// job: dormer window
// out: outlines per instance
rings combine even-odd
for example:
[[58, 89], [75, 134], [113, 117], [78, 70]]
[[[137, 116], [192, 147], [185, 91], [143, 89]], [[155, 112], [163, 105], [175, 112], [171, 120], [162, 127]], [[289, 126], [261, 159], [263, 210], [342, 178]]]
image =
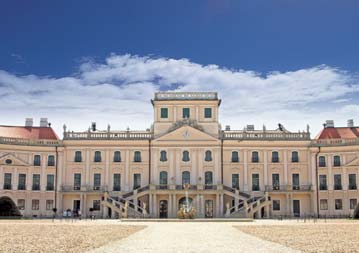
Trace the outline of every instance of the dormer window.
[[183, 118], [186, 119], [190, 118], [190, 109], [188, 108], [183, 108], [182, 110], [183, 114]]

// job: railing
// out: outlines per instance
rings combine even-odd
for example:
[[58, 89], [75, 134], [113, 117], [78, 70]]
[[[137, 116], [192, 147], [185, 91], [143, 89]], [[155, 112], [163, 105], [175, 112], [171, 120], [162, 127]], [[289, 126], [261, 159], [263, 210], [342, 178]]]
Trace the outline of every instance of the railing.
[[137, 131], [107, 132], [93, 132], [90, 131], [86, 132], [64, 132], [64, 140], [86, 140], [90, 139], [95, 140], [144, 140], [152, 139], [153, 136], [151, 132], [145, 131]]
[[[189, 185], [188, 188], [188, 190], [197, 190], [197, 185]], [[185, 190], [185, 187], [182, 185], [176, 185], [176, 190]]]
[[265, 188], [266, 191], [271, 192], [277, 192], [275, 191], [281, 192], [286, 191], [284, 192], [291, 191], [311, 191], [312, 189], [312, 185], [266, 185]]
[[0, 137], [0, 144], [22, 145], [31, 146], [62, 146], [62, 141], [58, 140], [49, 140], [39, 139], [41, 140], [35, 139], [24, 139], [20, 138], [4, 137]]
[[345, 139], [342, 138], [338, 139], [326, 139], [312, 140], [311, 145], [314, 146], [344, 146], [355, 145], [359, 145], [359, 138]]
[[22, 184], [19, 184], [17, 189], [20, 190], [26, 190], [26, 185]]
[[218, 98], [217, 92], [159, 92], [155, 93], [155, 100], [217, 100]]
[[252, 131], [223, 131], [222, 135], [224, 140], [310, 140], [310, 133], [304, 132], [294, 133], [282, 132], [278, 132], [272, 133], [274, 132]]
[[228, 191], [234, 194], [238, 194], [238, 195], [243, 197], [246, 198], [250, 198], [250, 195], [244, 192], [239, 191], [239, 188], [237, 189], [232, 188], [225, 185], [223, 185], [223, 189], [226, 191]]
[[50, 185], [46, 186], [46, 191], [54, 191], [54, 186], [53, 185]]
[[103, 186], [85, 185], [80, 186], [76, 185], [61, 185], [60, 190], [60, 191], [64, 192], [68, 192], [81, 191], [94, 192], [98, 191], [99, 192], [103, 192], [108, 191], [108, 186]]
[[4, 190], [11, 190], [12, 189], [12, 185], [10, 184], [4, 184], [3, 187]]
[[40, 191], [40, 185], [33, 185], [32, 188], [33, 191]]

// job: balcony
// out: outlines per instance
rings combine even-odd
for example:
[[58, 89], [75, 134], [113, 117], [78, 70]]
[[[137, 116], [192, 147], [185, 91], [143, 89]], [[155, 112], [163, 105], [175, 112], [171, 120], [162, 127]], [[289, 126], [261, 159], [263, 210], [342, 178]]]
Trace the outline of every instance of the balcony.
[[348, 188], [348, 190], [357, 190], [357, 185], [355, 184], [356, 185], [352, 184], [354, 185], [349, 185]]
[[12, 185], [10, 184], [4, 184], [4, 185], [3, 189], [6, 190], [11, 190], [12, 189]]
[[312, 185], [273, 185], [266, 185], [265, 188], [266, 191], [269, 192], [284, 192], [307, 191], [311, 191], [312, 189]]
[[319, 188], [319, 190], [325, 191], [329, 189], [328, 188], [327, 185], [320, 185]]
[[46, 191], [54, 191], [54, 185], [47, 185], [46, 187]]
[[20, 190], [26, 190], [26, 185], [24, 184], [19, 184], [17, 189]]
[[32, 188], [33, 191], [40, 191], [40, 185], [33, 185]]
[[61, 185], [60, 190], [60, 191], [65, 192], [103, 192], [108, 191], [108, 186], [103, 186], [105, 185], [100, 186], [90, 185]]

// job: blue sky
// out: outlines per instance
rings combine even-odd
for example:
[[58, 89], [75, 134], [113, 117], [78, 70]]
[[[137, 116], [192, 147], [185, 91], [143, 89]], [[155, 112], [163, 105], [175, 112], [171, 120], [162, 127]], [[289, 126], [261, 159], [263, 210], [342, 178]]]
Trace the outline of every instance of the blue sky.
[[[152, 110], [149, 100], [156, 90], [217, 90], [223, 99], [221, 118], [223, 125], [230, 124], [241, 130], [245, 124], [255, 123], [258, 128], [265, 124], [274, 129], [279, 121], [292, 130], [304, 129], [307, 123], [311, 124], [313, 132], [319, 131], [322, 122], [330, 117], [343, 126], [348, 118], [359, 120], [358, 82], [359, 56], [359, 2], [355, 0], [333, 1], [290, 1], [286, 0], [268, 1], [230, 1], [226, 0], [194, 1], [21, 1], [3, 1], [0, 10], [0, 102], [4, 105], [0, 110], [0, 124], [23, 124], [24, 117], [48, 117], [60, 134], [63, 122], [75, 130], [83, 130], [94, 120], [101, 122], [104, 129], [109, 122], [116, 128], [132, 127], [139, 129], [148, 127], [152, 119]], [[132, 108], [133, 102], [139, 104], [138, 108]]]

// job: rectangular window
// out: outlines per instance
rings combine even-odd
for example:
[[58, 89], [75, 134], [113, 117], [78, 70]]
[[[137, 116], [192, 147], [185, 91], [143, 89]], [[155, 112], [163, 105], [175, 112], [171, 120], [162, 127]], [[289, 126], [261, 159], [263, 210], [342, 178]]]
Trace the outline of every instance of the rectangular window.
[[319, 159], [319, 167], [326, 167], [326, 161], [324, 156], [320, 156]]
[[141, 160], [141, 152], [139, 151], [135, 151], [134, 154], [134, 162], [141, 162], [142, 158]]
[[100, 190], [101, 184], [101, 174], [99, 173], [95, 173], [94, 176], [94, 190]]
[[101, 201], [99, 200], [93, 200], [93, 210], [96, 211], [100, 211], [100, 209]]
[[25, 210], [25, 199], [18, 199], [17, 201], [17, 205], [19, 210]]
[[295, 190], [299, 190], [300, 188], [300, 181], [299, 174], [295, 173], [297, 174], [292, 174], [292, 186], [293, 188], [291, 189]]
[[54, 204], [53, 200], [46, 200], [46, 210], [52, 210], [53, 208], [53, 202]]
[[239, 162], [239, 156], [238, 151], [233, 151], [232, 154], [231, 162]]
[[113, 175], [113, 191], [121, 191], [121, 174], [117, 173]]
[[342, 210], [343, 206], [342, 205], [342, 199], [335, 199], [335, 210]]
[[328, 200], [326, 199], [320, 199], [320, 210], [328, 210]]
[[253, 151], [255, 152], [252, 152], [252, 163], [258, 163], [259, 161], [259, 155], [257, 151]]
[[357, 204], [357, 199], [350, 199], [350, 209], [352, 209], [352, 210], [356, 208]]
[[184, 108], [182, 109], [183, 115], [184, 120], [186, 118], [190, 118], [190, 109], [188, 108]]
[[349, 190], [355, 190], [357, 189], [356, 178], [356, 174], [349, 174], [349, 187], [348, 185]]
[[319, 190], [325, 190], [329, 189], [327, 187], [327, 176], [325, 175], [319, 175], [319, 185], [320, 183], [319, 188]]
[[168, 108], [161, 108], [161, 112], [160, 115], [161, 113], [161, 118], [168, 118]]
[[133, 184], [133, 188], [134, 190], [140, 188], [141, 186], [141, 174], [134, 174], [133, 177], [134, 179]]
[[232, 174], [232, 188], [240, 190], [239, 189], [239, 174]]
[[258, 191], [260, 190], [259, 181], [259, 174], [252, 174], [252, 191]]
[[47, 177], [47, 181], [46, 190], [49, 191], [53, 191], [54, 189], [54, 175], [52, 174], [48, 174]]
[[81, 151], [76, 151], [75, 154], [75, 160], [74, 158], [75, 162], [82, 162], [82, 155]]
[[12, 189], [12, 174], [10, 173], [5, 173], [4, 176], [4, 189], [8, 190]]
[[40, 174], [33, 174], [32, 190], [35, 191], [39, 191], [40, 189]]
[[212, 108], [205, 108], [204, 110], [204, 114], [205, 118], [212, 118]]
[[39, 200], [33, 199], [32, 202], [32, 210], [39, 210]]
[[341, 174], [337, 174], [335, 175], [334, 176], [334, 190], [342, 190]]
[[280, 200], [273, 200], [272, 203], [273, 211], [280, 211]]
[[81, 188], [81, 174], [79, 173], [75, 173], [74, 176], [74, 190], [80, 190]]
[[54, 155], [49, 155], [48, 158], [48, 166], [55, 166], [55, 159]]
[[26, 174], [19, 174], [18, 185], [18, 190], [26, 190]]
[[34, 158], [34, 166], [40, 166], [41, 164], [41, 159], [40, 155], [35, 155]]
[[279, 190], [280, 188], [280, 181], [279, 174], [272, 174], [272, 184], [273, 190]]

